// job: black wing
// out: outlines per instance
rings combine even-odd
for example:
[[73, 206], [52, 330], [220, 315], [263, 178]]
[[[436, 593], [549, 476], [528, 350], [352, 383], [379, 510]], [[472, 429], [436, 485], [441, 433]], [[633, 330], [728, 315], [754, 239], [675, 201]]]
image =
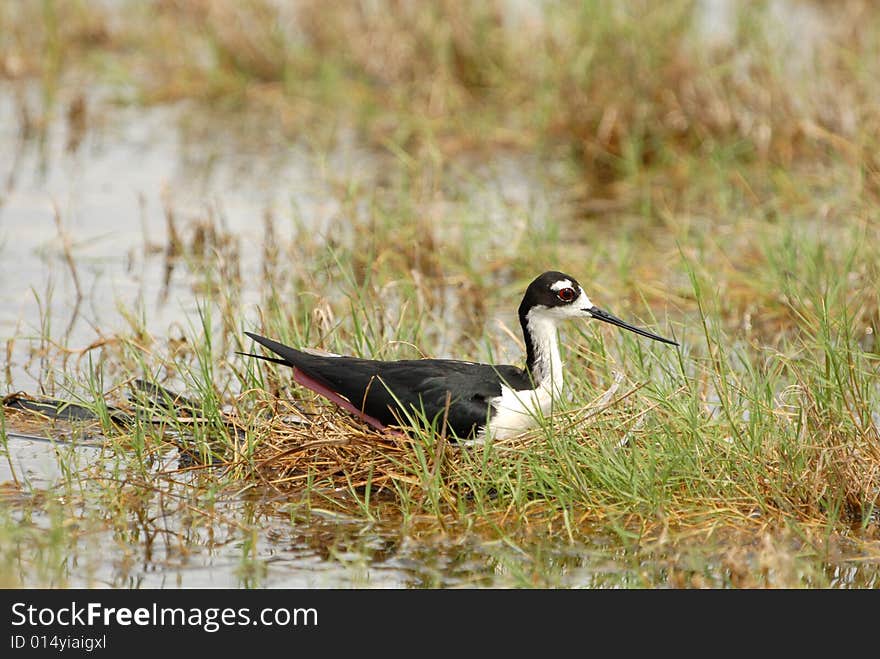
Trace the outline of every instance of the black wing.
[[517, 390], [534, 387], [531, 380], [522, 369], [506, 365], [499, 366], [452, 360], [425, 359], [415, 360], [381, 361], [342, 356], [338, 357], [317, 355], [298, 350], [261, 336], [246, 332], [245, 334], [282, 358], [268, 360], [289, 365], [307, 375], [317, 386], [302, 380], [297, 381], [336, 402], [340, 402], [323, 389], [342, 396], [359, 412], [386, 426], [397, 424], [410, 425], [409, 421], [413, 414], [425, 416], [429, 421], [441, 421], [446, 413], [448, 429], [458, 437], [470, 437], [483, 427], [492, 414], [490, 400], [501, 395], [502, 383]]

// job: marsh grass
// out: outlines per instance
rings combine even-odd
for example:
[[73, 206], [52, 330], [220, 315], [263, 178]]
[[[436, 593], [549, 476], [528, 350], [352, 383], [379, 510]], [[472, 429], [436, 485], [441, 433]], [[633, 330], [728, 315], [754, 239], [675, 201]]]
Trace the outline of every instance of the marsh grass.
[[[590, 325], [565, 328], [571, 399], [534, 431], [513, 441], [464, 448], [432, 430], [437, 420], [419, 419], [414, 436], [372, 431], [293, 384], [285, 370], [231, 354], [253, 349], [241, 341], [241, 329], [257, 329], [287, 342], [382, 358], [431, 355], [432, 339], [457, 322], [436, 290], [446, 284], [445, 269], [411, 278], [412, 263], [397, 269], [390, 265], [412, 238], [406, 231], [396, 238], [392, 226], [410, 219], [373, 208], [387, 228], [372, 233], [356, 229], [329, 252], [317, 236], [278, 246], [295, 258], [265, 257], [259, 267], [267, 283], [257, 327], [243, 324], [229, 293], [241, 284], [203, 286], [203, 282], [225, 282], [223, 252], [183, 242], [173, 258], [197, 290], [197, 314], [179, 339], [157, 339], [139, 325], [141, 314], [128, 313], [132, 333], [107, 339], [57, 373], [50, 373], [57, 343], [47, 322], [40, 357], [46, 387], [91, 408], [121, 473], [93, 476], [104, 490], [106, 517], [123, 525], [139, 492], [154, 489], [156, 456], [173, 451], [192, 457], [163, 475], [198, 474], [198, 509], [223, 492], [250, 490], [419, 535], [474, 533], [512, 547], [528, 546], [531, 564], [503, 559], [514, 581], [544, 582], [534, 538], [573, 546], [596, 533], [661, 557], [694, 541], [724, 547], [725, 537], [764, 538], [749, 554], [726, 553], [725, 584], [827, 583], [824, 574], [792, 568], [775, 582], [754, 566], [778, 557], [780, 532], [817, 561], [837, 552], [870, 555], [876, 531], [880, 476], [876, 415], [878, 364], [871, 331], [876, 321], [876, 290], [849, 282], [875, 277], [876, 227], [866, 222], [853, 232], [830, 234], [797, 235], [795, 225], [757, 227], [745, 219], [752, 232], [745, 254], [760, 267], [747, 271], [717, 253], [721, 248], [711, 240], [694, 251], [679, 249], [675, 268], [689, 281], [672, 290], [681, 308], [639, 323], [668, 328], [683, 345], [674, 350]], [[462, 358], [517, 357], [520, 348], [491, 319], [503, 318], [515, 328], [511, 311], [531, 274], [515, 275], [502, 287], [491, 263], [477, 276], [488, 288], [460, 288], [459, 306], [471, 295], [481, 298], [491, 350], [480, 342], [460, 344]], [[637, 318], [648, 295], [624, 293], [633, 282], [607, 281], [595, 265], [582, 281], [601, 280], [615, 313]], [[663, 578], [677, 584], [717, 584], [717, 571], [674, 563]], [[251, 554], [247, 529], [243, 528], [242, 580], [257, 584], [262, 573]], [[384, 274], [362, 268], [351, 255], [355, 246], [370, 253]], [[609, 400], [597, 405], [619, 372], [626, 374]], [[121, 425], [112, 420], [111, 410], [123, 410], [132, 421]], [[81, 471], [68, 467], [66, 481], [71, 487], [81, 480]], [[559, 251], [560, 267], [570, 269], [572, 254]], [[131, 385], [139, 380], [156, 387], [157, 395]], [[311, 271], [312, 255], [319, 255], [324, 269]], [[743, 304], [750, 304], [755, 316], [746, 321]], [[358, 221], [379, 227], [369, 213]], [[120, 531], [122, 544], [138, 539]], [[209, 232], [223, 233], [218, 219]]]
[[[189, 215], [165, 200], [166, 244], [144, 246], [144, 257], [164, 260], [165, 292], [175, 280], [188, 284], [197, 309], [164, 337], [147, 331], [146, 309], [119, 303], [128, 329], [72, 351], [49, 312], [55, 288], [33, 291], [41, 323], [30, 335], [32, 372], [42, 393], [74, 400], [92, 409], [114, 469], [87, 473], [120, 545], [154, 542], [156, 505], [188, 511], [210, 526], [216, 501], [232, 492], [283, 498], [295, 523], [322, 515], [351, 519], [426, 542], [480, 540], [517, 585], [554, 585], [560, 546], [580, 552], [589, 538], [604, 538], [636, 575], [642, 560], [655, 561], [656, 572], [633, 585], [828, 585], [823, 566], [854, 557], [876, 562], [880, 495], [880, 268], [877, 142], [878, 15], [865, 3], [846, 1], [805, 53], [775, 32], [771, 3], [737, 4], [731, 39], [715, 43], [700, 33], [700, 3], [555, 3], [540, 15], [509, 15], [496, 3], [298, 3], [295, 9], [253, 1], [124, 3], [114, 20], [79, 3], [20, 3], [3, 7], [0, 70], [9, 79], [39, 76], [48, 97], [74, 68], [123, 89], [141, 104], [186, 99], [237, 118], [268, 111], [286, 136], [323, 148], [344, 122], [377, 151], [375, 181], [334, 180], [329, 192], [340, 210], [320, 232], [295, 208], [265, 212], [261, 244], [245, 244], [225, 226], [221, 209]], [[549, 267], [575, 273], [599, 305], [681, 341], [678, 350], [589, 325], [564, 330], [570, 399], [533, 431], [512, 441], [465, 448], [435, 431], [437, 419], [418, 419], [412, 435], [374, 432], [293, 384], [285, 370], [234, 354], [253, 350], [241, 332], [254, 330], [290, 344], [383, 359], [431, 356], [514, 362], [522, 357], [514, 309], [531, 277]], [[497, 223], [461, 191], [480, 185], [469, 163], [525, 148], [568, 165], [563, 206], [547, 220], [525, 208]], [[240, 573], [249, 586], [263, 578], [251, 525], [224, 519], [240, 544]], [[0, 551], [33, 541], [1, 517]], [[184, 552], [197, 533], [160, 531], [167, 552]], [[76, 484], [82, 473], [68, 464], [64, 482]], [[166, 488], [164, 479], [186, 483], [185, 494]], [[169, 453], [186, 457], [172, 469], [162, 457]], [[43, 49], [23, 49], [24, 38], [36, 37]], [[76, 272], [75, 251], [65, 250], [69, 272]], [[294, 227], [292, 239], [282, 239], [281, 223]]]

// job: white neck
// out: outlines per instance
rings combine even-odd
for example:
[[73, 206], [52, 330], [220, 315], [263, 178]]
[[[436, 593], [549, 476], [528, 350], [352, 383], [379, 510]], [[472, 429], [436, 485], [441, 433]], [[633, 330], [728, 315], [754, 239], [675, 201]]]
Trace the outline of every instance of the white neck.
[[559, 347], [556, 319], [534, 310], [528, 314], [527, 327], [533, 346], [534, 354], [534, 361], [532, 365], [532, 375], [538, 387], [562, 391], [563, 377], [562, 362]]

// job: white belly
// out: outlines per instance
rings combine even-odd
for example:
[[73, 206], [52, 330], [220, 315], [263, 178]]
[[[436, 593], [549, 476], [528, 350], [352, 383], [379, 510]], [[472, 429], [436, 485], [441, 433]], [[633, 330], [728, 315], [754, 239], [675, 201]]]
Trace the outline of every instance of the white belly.
[[536, 426], [552, 412], [554, 397], [550, 386], [541, 386], [534, 390], [527, 390], [517, 391], [502, 385], [502, 395], [490, 401], [495, 411], [486, 428], [481, 431], [474, 443], [482, 443], [489, 437], [496, 439], [505, 439], [516, 435]]

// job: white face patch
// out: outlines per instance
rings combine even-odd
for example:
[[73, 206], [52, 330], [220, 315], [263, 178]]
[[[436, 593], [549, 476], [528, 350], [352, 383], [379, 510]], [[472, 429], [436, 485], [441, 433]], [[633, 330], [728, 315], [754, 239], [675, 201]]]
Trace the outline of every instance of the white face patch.
[[581, 288], [579, 297], [569, 306], [570, 310], [574, 312], [573, 315], [577, 317], [583, 317], [584, 311], [593, 307], [594, 305], [583, 290]]
[[572, 288], [573, 286], [572, 282], [568, 279], [562, 279], [557, 281], [551, 285], [550, 290], [557, 292], [565, 288]]

